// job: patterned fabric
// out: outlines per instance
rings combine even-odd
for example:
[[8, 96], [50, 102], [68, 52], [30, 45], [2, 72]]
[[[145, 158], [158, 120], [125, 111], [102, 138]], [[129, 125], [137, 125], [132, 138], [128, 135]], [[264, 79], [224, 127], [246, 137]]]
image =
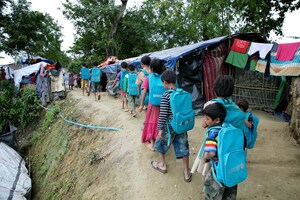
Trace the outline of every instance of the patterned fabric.
[[164, 127], [168, 120], [168, 119], [172, 119], [173, 117], [170, 104], [170, 92], [166, 92], [162, 95], [161, 100], [160, 107], [160, 111], [158, 123], [158, 130], [163, 130]]
[[275, 76], [284, 76], [282, 75], [289, 76], [299, 76], [300, 74], [300, 48], [298, 47], [293, 60], [285, 61], [281, 61], [276, 59], [276, 48], [273, 48], [271, 52], [270, 61], [270, 67], [271, 68], [267, 69], [266, 64], [267, 66], [267, 60], [263, 59], [258, 61], [256, 67], [256, 71], [260, 72], [261, 73], [265, 73], [266, 70], [269, 70], [270, 71], [270, 75]]
[[204, 199], [207, 200], [213, 199], [214, 200], [236, 200], [237, 194], [237, 190], [238, 186], [236, 185], [232, 187], [220, 186], [213, 178], [211, 170], [206, 174], [206, 176], [204, 182], [203, 193], [204, 191]]
[[211, 129], [208, 131], [208, 135], [205, 143], [204, 150], [204, 152], [213, 152], [215, 153], [214, 160], [215, 161], [217, 161], [218, 156], [217, 155], [217, 140], [218, 134], [220, 130], [221, 129]]
[[228, 46], [224, 43], [222, 43], [217, 47], [213, 49], [207, 49], [204, 57], [203, 70], [203, 78], [204, 76], [203, 84], [204, 92], [206, 101], [208, 101], [215, 97], [216, 97], [214, 92], [213, 89], [214, 82], [217, 76], [220, 75], [224, 74], [228, 74], [228, 68], [225, 64], [224, 61], [228, 53]]

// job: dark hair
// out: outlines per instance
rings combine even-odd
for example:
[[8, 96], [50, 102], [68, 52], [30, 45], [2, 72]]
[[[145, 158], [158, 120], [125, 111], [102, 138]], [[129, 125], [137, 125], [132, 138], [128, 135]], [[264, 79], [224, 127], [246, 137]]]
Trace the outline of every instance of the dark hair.
[[93, 67], [98, 66], [98, 62], [96, 61], [95, 60], [92, 64]]
[[149, 56], [143, 56], [141, 59], [141, 63], [148, 66], [150, 65], [151, 59]]
[[221, 97], [228, 97], [232, 96], [234, 89], [234, 81], [232, 77], [228, 75], [220, 75], [222, 76], [218, 76], [214, 83], [214, 91], [216, 95], [216, 96]]
[[246, 99], [242, 98], [238, 100], [237, 103], [238, 107], [242, 108], [242, 109], [245, 113], [247, 111], [249, 107], [249, 103]]
[[160, 59], [156, 58], [155, 58], [151, 60], [150, 65], [150, 69], [151, 69], [153, 73], [162, 74], [162, 73], [165, 69], [163, 63]]
[[163, 72], [161, 76], [161, 80], [162, 82], [165, 81], [168, 83], [174, 83], [175, 85], [176, 81], [176, 75], [174, 71], [170, 70], [167, 70]]
[[135, 69], [135, 65], [131, 64], [128, 66], [128, 68], [130, 71], [134, 71]]
[[82, 63], [82, 66], [86, 67], [88, 66], [84, 63]]
[[209, 116], [212, 120], [216, 120], [214, 119], [218, 118], [220, 119], [220, 123], [224, 123], [223, 122], [226, 116], [226, 109], [223, 105], [222, 103], [216, 102], [217, 103], [213, 103], [206, 106], [203, 111], [203, 114]]
[[127, 62], [122, 62], [121, 64], [121, 68], [127, 69], [128, 65]]

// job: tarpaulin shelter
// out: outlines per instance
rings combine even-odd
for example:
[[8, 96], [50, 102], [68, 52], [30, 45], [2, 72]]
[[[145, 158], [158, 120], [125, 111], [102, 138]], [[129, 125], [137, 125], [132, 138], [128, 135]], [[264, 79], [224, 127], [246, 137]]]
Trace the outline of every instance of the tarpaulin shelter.
[[34, 57], [27, 58], [23, 58], [20, 60], [21, 64], [34, 64], [40, 62], [45, 62], [49, 64], [53, 64], [56, 62], [47, 59], [40, 56], [32, 56]]
[[[205, 102], [215, 97], [213, 90], [213, 84], [217, 76], [223, 74], [229, 74], [235, 79], [235, 89], [232, 97], [234, 101], [240, 98], [246, 98], [249, 102], [252, 108], [262, 108], [270, 110], [274, 110], [278, 105], [284, 91], [285, 84], [285, 77], [292, 75], [285, 72], [285, 68], [289, 62], [280, 63], [272, 61], [275, 53], [273, 49], [270, 53], [271, 57], [271, 65], [268, 77], [264, 71], [266, 69], [265, 60], [257, 60], [246, 54], [236, 54], [231, 52], [231, 48], [236, 39], [248, 41], [250, 43], [259, 43], [263, 45], [268, 45], [268, 41], [262, 37], [259, 33], [241, 33], [228, 36], [224, 36], [193, 44], [144, 54], [137, 57], [125, 59], [112, 65], [105, 66], [102, 70], [111, 73], [116, 73], [120, 68], [120, 63], [124, 61], [134, 65], [140, 69], [140, 61], [143, 56], [147, 55], [153, 58], [157, 58], [161, 59], [166, 67], [176, 72], [179, 86], [192, 94], [193, 100], [193, 107], [198, 114], [201, 111]], [[297, 61], [299, 55], [300, 59], [300, 46], [296, 53], [294, 61], [290, 61], [290, 67], [293, 67], [294, 76], [298, 76], [294, 69], [300, 71], [300, 62]], [[244, 70], [244, 68], [249, 59], [250, 70]]]

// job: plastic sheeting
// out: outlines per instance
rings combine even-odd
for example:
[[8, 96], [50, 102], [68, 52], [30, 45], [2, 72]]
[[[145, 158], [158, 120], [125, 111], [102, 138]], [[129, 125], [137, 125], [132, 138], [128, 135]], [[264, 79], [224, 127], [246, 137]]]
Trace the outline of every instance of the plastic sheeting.
[[23, 200], [29, 197], [32, 185], [31, 183], [31, 179], [28, 174], [28, 171], [25, 165], [25, 162], [19, 154], [13, 149], [4, 143], [0, 141], [0, 199]]
[[40, 67], [40, 65], [46, 66], [48, 64], [45, 62], [40, 62], [33, 65], [30, 65], [26, 67], [22, 68], [18, 70], [15, 70], [13, 74], [14, 74], [14, 81], [15, 87], [19, 88], [20, 84], [21, 80], [22, 82], [22, 77], [24, 76], [28, 76], [33, 73], [37, 73], [39, 71]]

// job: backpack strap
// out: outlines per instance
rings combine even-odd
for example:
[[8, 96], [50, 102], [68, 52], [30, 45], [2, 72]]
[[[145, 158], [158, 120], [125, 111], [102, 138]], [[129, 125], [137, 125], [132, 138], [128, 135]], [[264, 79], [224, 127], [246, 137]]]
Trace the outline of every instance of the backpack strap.
[[146, 77], [150, 74], [146, 71], [148, 70], [143, 69], [142, 71]]
[[[168, 119], [167, 122], [166, 127], [167, 125], [168, 136], [168, 140], [167, 145], [169, 146], [170, 145], [171, 135], [169, 125], [170, 127], [170, 119]], [[173, 93], [175, 90], [170, 89], [165, 92]]]

